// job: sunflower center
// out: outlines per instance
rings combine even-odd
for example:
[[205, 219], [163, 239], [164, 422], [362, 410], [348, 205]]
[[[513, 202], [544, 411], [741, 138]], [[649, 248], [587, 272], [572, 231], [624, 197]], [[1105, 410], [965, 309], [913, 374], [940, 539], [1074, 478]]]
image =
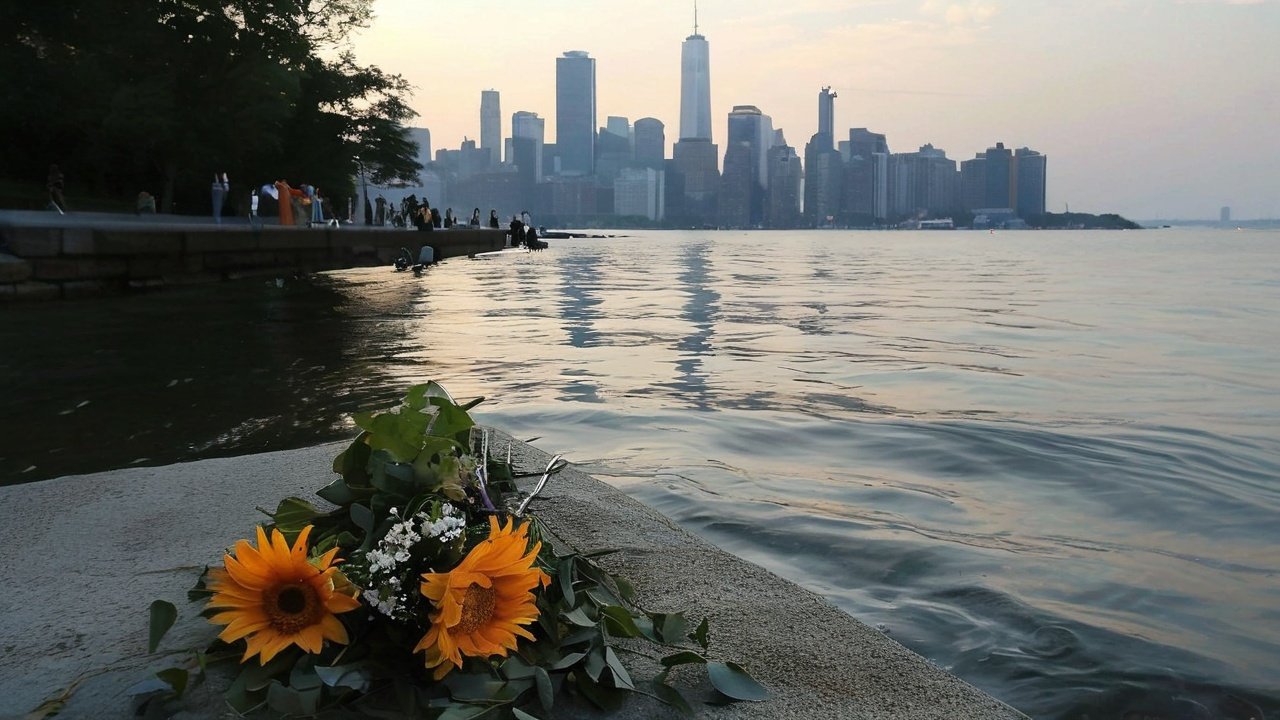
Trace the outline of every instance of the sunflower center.
[[471, 633], [483, 626], [492, 618], [496, 604], [496, 590], [492, 587], [485, 588], [473, 582], [466, 591], [462, 605], [462, 617], [456, 631], [463, 633]]
[[280, 633], [287, 634], [295, 633], [318, 622], [323, 609], [316, 591], [307, 583], [281, 585], [266, 592], [265, 611], [271, 626]]

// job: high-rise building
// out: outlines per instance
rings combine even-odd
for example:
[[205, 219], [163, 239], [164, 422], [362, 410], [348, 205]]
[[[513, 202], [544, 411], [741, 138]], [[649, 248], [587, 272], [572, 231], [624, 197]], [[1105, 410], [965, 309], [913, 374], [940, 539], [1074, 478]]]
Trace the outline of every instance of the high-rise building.
[[710, 94], [709, 45], [706, 39], [698, 32], [696, 4], [695, 3], [694, 33], [686, 38], [682, 45], [681, 72], [681, 94], [680, 139], [695, 139], [712, 140], [712, 126]]
[[798, 225], [800, 217], [801, 186], [803, 175], [800, 160], [793, 147], [783, 144], [775, 145], [769, 152], [769, 186], [767, 194], [765, 225], [771, 228], [793, 228]]
[[961, 207], [965, 210], [971, 211], [985, 208], [986, 194], [986, 160], [985, 153], [977, 153], [973, 159], [961, 161], [961, 178], [960, 201]]
[[818, 102], [818, 132], [826, 135], [834, 139], [834, 101], [838, 94], [831, 91], [831, 87], [827, 86], [821, 89]]
[[849, 132], [848, 151], [848, 161], [842, 206], [844, 213], [857, 216], [857, 222], [877, 222], [886, 220], [889, 216], [889, 150], [885, 135], [871, 132], [865, 128], [851, 128]]
[[1024, 147], [1015, 151], [1017, 192], [1015, 209], [1018, 216], [1024, 220], [1028, 220], [1044, 214], [1046, 207], [1047, 173], [1047, 157], [1039, 152]]
[[561, 172], [567, 175], [592, 175], [595, 165], [596, 117], [596, 71], [595, 60], [585, 51], [568, 51], [556, 60], [556, 96], [557, 100], [556, 143], [561, 164]]
[[842, 157], [834, 147], [832, 137], [823, 133], [815, 133], [805, 148], [805, 166], [804, 213], [806, 224], [817, 227], [828, 226], [834, 223], [841, 211], [844, 179], [844, 166]]
[[706, 139], [682, 139], [673, 146], [673, 163], [684, 189], [684, 218], [691, 225], [702, 225], [715, 223], [717, 207], [716, 198], [719, 186], [718, 146]]
[[720, 182], [718, 202], [718, 225], [723, 228], [747, 228], [756, 225], [752, 213], [758, 186], [756, 181], [755, 150], [751, 143], [744, 141], [735, 142], [730, 140], [727, 145]]
[[1220, 214], [1219, 221], [1222, 223], [1231, 223], [1231, 206], [1222, 206], [1220, 209]]
[[651, 221], [660, 221], [664, 219], [664, 195], [663, 170], [647, 168], [624, 168], [614, 182], [614, 214], [622, 216], [641, 216]]
[[889, 164], [890, 207], [893, 214], [900, 217], [921, 217], [925, 215], [940, 216], [953, 212], [958, 206], [958, 187], [959, 181], [955, 161], [947, 158], [945, 152], [927, 143], [916, 152], [891, 154]]
[[483, 90], [481, 98], [481, 148], [490, 154], [490, 165], [498, 165], [501, 161], [501, 151], [502, 139], [500, 101], [499, 92], [495, 90]]
[[989, 148], [985, 152], [986, 178], [983, 208], [994, 209], [1006, 208], [1012, 210], [1017, 207], [1017, 166], [1014, 161], [1012, 151], [1006, 148], [1002, 142], [998, 142], [995, 147]]
[[623, 168], [632, 162], [632, 154], [630, 136], [630, 125], [626, 118], [613, 116], [608, 118], [606, 126], [598, 130], [595, 157], [595, 174], [602, 187], [613, 187], [613, 182]]
[[636, 163], [643, 166], [662, 170], [665, 156], [665, 127], [662, 121], [649, 117], [637, 120], [634, 124], [634, 158]]
[[[768, 152], [776, 139], [770, 116], [763, 114], [757, 107], [748, 105], [738, 105], [733, 108], [728, 117], [728, 147], [741, 143], [747, 144], [750, 151], [748, 161], [752, 180], [749, 203], [750, 225], [762, 224], [768, 178]], [[724, 174], [728, 174], [728, 164]]]
[[543, 163], [543, 153], [545, 133], [545, 121], [535, 113], [526, 111], [518, 111], [512, 115], [511, 127], [512, 129], [513, 151], [517, 157], [512, 158], [525, 180], [540, 183], [544, 180]]

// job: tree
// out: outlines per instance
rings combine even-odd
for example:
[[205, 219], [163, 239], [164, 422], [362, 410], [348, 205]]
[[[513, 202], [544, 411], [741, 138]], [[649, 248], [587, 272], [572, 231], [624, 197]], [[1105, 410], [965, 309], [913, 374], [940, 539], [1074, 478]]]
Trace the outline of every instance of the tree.
[[0, 61], [7, 70], [0, 82], [0, 129], [10, 141], [0, 171], [28, 182], [42, 177], [49, 162], [62, 163], [71, 178], [91, 185], [98, 193], [130, 198], [141, 188], [159, 192], [163, 210], [206, 207], [213, 172], [225, 172], [246, 182], [268, 182], [279, 178], [326, 187], [330, 196], [350, 192], [358, 154], [374, 179], [416, 176], [416, 150], [402, 125], [414, 116], [406, 102], [411, 89], [402, 77], [356, 64], [349, 51], [339, 52], [337, 61], [322, 58], [344, 47], [350, 31], [369, 25], [372, 0], [87, 0], [41, 3], [0, 0], [13, 32], [0, 41]]

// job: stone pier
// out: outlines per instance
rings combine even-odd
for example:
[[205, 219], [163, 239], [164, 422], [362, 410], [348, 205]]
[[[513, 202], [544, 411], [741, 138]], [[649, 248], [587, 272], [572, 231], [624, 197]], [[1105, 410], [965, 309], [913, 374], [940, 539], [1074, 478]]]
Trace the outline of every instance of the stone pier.
[[391, 263], [404, 247], [416, 258], [421, 245], [433, 246], [437, 260], [503, 249], [506, 242], [506, 229], [458, 229], [426, 233], [411, 230], [350, 225], [309, 228], [251, 224], [242, 218], [228, 219], [218, 226], [205, 219], [170, 217], [136, 219], [132, 216], [88, 213], [63, 216], [47, 212], [0, 212], [0, 301], [16, 299], [53, 299], [266, 275], [275, 276]]

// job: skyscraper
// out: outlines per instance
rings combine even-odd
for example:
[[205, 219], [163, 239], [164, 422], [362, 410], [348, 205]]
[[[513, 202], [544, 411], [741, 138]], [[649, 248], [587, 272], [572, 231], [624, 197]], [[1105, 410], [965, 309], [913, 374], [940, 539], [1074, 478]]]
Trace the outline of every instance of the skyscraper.
[[638, 119], [634, 124], [635, 145], [634, 150], [635, 161], [639, 164], [655, 169], [662, 170], [665, 156], [665, 126], [661, 121], [650, 117]]
[[819, 95], [818, 112], [818, 133], [826, 134], [834, 139], [834, 101], [838, 94], [831, 91], [831, 87], [827, 86], [822, 88]]
[[[735, 105], [728, 117], [728, 129], [724, 175], [731, 175], [727, 157], [729, 149], [740, 143], [747, 144], [750, 154], [746, 161], [750, 176], [750, 190], [748, 202], [750, 225], [756, 225], [763, 221], [765, 198], [768, 180], [768, 152], [776, 138], [772, 125], [771, 117], [762, 113], [757, 107], [748, 105]], [[722, 193], [725, 186], [722, 182]]]
[[490, 154], [490, 165], [498, 165], [501, 161], [501, 147], [502, 143], [501, 120], [499, 92], [495, 90], [483, 90], [481, 100], [481, 148]]
[[511, 123], [512, 133], [512, 148], [517, 157], [513, 158], [522, 176], [534, 183], [541, 183], [543, 179], [543, 154], [545, 123], [535, 112], [519, 111], [513, 114]]
[[596, 73], [595, 60], [585, 51], [567, 51], [556, 62], [556, 96], [557, 100], [556, 135], [556, 146], [561, 159], [561, 171], [567, 175], [590, 175], [594, 172], [596, 129]]
[[1045, 213], [1047, 177], [1047, 157], [1039, 152], [1024, 147], [1015, 151], [1017, 193], [1015, 210], [1018, 216], [1024, 220], [1029, 220]]
[[705, 38], [698, 31], [696, 1], [694, 11], [694, 33], [686, 38], [682, 46], [681, 75], [681, 96], [680, 139], [712, 139], [712, 125], [710, 101], [709, 46]]

